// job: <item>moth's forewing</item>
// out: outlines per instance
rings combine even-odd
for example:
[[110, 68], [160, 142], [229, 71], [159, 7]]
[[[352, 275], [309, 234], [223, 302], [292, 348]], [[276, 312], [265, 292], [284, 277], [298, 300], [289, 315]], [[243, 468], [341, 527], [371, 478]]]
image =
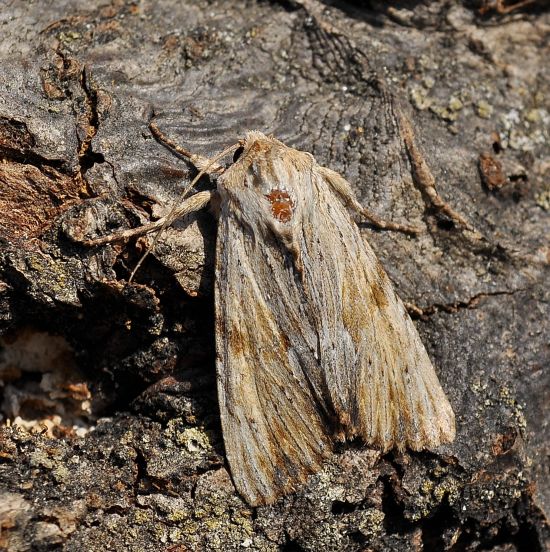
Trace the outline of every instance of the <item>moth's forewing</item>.
[[216, 320], [218, 391], [225, 448], [235, 485], [244, 498], [252, 505], [273, 502], [280, 495], [291, 492], [311, 473], [317, 470], [331, 448], [326, 408], [327, 393], [321, 367], [316, 358], [318, 347], [317, 336], [302, 288], [296, 285], [291, 255], [270, 233], [265, 224], [268, 202], [256, 189], [253, 182], [257, 174], [246, 165], [252, 154], [245, 152], [239, 163], [230, 168], [218, 184], [221, 200], [216, 262]]
[[330, 181], [310, 155], [292, 149], [259, 133], [248, 133], [240, 159], [218, 181], [221, 204], [216, 263], [216, 296], [218, 389], [225, 447], [234, 482], [245, 499], [253, 505], [272, 502], [280, 495], [293, 491], [306, 476], [318, 469], [338, 430], [349, 437], [360, 436], [367, 442], [386, 450], [392, 447], [429, 448], [454, 438], [454, 415], [415, 328], [370, 247], [366, 244]]
[[333, 318], [318, 331], [323, 335], [321, 351], [334, 351], [335, 361], [322, 364], [329, 389], [334, 390], [332, 398], [338, 412], [348, 422], [348, 434], [361, 436], [366, 443], [372, 444], [384, 450], [408, 447], [416, 450], [431, 448], [454, 439], [455, 431], [454, 414], [416, 329], [381, 265], [342, 204], [336, 200], [332, 184], [320, 170], [314, 173], [315, 187], [318, 192], [318, 218], [326, 240], [321, 244], [304, 236], [304, 248], [320, 248], [319, 258], [325, 248], [339, 253], [328, 258], [324, 255], [324, 270], [333, 283], [327, 290], [334, 296], [332, 302], [338, 306]]

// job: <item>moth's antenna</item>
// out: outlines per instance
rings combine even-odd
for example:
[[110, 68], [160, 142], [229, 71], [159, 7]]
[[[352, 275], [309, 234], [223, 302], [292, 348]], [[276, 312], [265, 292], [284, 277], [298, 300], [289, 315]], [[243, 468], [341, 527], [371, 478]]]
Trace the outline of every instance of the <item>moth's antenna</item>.
[[[165, 217], [165, 221], [158, 230], [152, 243], [147, 249], [138, 262], [129, 277], [128, 283], [131, 283], [136, 273], [147, 257], [154, 249], [157, 244], [162, 233], [173, 221], [174, 215], [178, 209], [178, 205], [183, 201], [189, 192], [202, 176], [207, 173], [210, 168], [215, 165], [217, 161], [236, 150], [242, 144], [236, 143], [226, 148], [212, 159], [203, 167], [192, 181], [182, 191], [178, 199], [174, 204], [167, 216]], [[178, 148], [172, 148], [177, 151], [178, 151]], [[171, 143], [167, 144], [171, 147]]]

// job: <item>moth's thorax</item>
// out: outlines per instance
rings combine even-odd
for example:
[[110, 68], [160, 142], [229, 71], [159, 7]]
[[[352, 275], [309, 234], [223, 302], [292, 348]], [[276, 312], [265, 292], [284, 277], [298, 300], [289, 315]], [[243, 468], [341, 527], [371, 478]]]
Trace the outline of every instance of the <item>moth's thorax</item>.
[[310, 154], [298, 151], [286, 146], [280, 141], [256, 131], [252, 131], [247, 134], [242, 147], [242, 153], [227, 170], [220, 182], [221, 186], [229, 194], [242, 201], [246, 197], [249, 202], [252, 198], [266, 209], [260, 211], [268, 214], [274, 222], [283, 223], [289, 223], [292, 219], [300, 197], [303, 193], [303, 172], [309, 172], [314, 162]]

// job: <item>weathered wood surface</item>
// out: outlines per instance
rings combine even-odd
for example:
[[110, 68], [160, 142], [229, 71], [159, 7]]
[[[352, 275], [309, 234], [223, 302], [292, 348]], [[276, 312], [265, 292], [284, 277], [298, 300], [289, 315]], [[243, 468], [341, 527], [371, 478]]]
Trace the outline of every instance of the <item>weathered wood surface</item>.
[[[542, 550], [547, 543], [546, 513], [550, 507], [548, 448], [550, 127], [549, 15], [541, 1], [504, 15], [490, 9], [481, 17], [476, 3], [258, 2], [254, 1], [34, 2], [18, 0], [0, 3], [0, 291], [2, 411], [5, 420], [17, 418], [31, 429], [5, 427], [0, 436], [0, 548], [10, 550], [454, 550]], [[144, 247], [139, 241], [87, 249], [80, 240], [138, 224], [163, 214], [195, 172], [154, 140], [147, 126], [153, 111], [162, 130], [193, 151], [211, 156], [252, 128], [270, 132], [349, 178], [364, 205], [385, 219], [421, 225], [421, 236], [363, 230], [411, 311], [457, 415], [457, 442], [436, 452], [380, 456], [359, 446], [342, 450], [306, 488], [272, 506], [252, 510], [236, 495], [225, 464], [215, 392], [212, 306], [212, 259], [216, 225], [207, 213], [170, 229], [131, 287], [123, 285]], [[412, 121], [417, 149], [407, 150], [401, 117]], [[434, 196], [418, 166], [422, 160], [433, 174], [439, 196]]]

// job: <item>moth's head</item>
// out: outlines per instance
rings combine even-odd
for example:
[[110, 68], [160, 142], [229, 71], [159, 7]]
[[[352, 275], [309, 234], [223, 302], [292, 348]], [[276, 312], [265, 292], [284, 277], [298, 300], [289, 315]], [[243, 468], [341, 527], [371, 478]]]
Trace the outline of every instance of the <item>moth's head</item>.
[[254, 158], [258, 158], [263, 154], [265, 154], [275, 147], [285, 147], [283, 143], [277, 140], [271, 135], [267, 136], [259, 131], [248, 131], [244, 138], [240, 139], [238, 143], [239, 145], [234, 154], [232, 162], [237, 163], [242, 157], [245, 162]]

